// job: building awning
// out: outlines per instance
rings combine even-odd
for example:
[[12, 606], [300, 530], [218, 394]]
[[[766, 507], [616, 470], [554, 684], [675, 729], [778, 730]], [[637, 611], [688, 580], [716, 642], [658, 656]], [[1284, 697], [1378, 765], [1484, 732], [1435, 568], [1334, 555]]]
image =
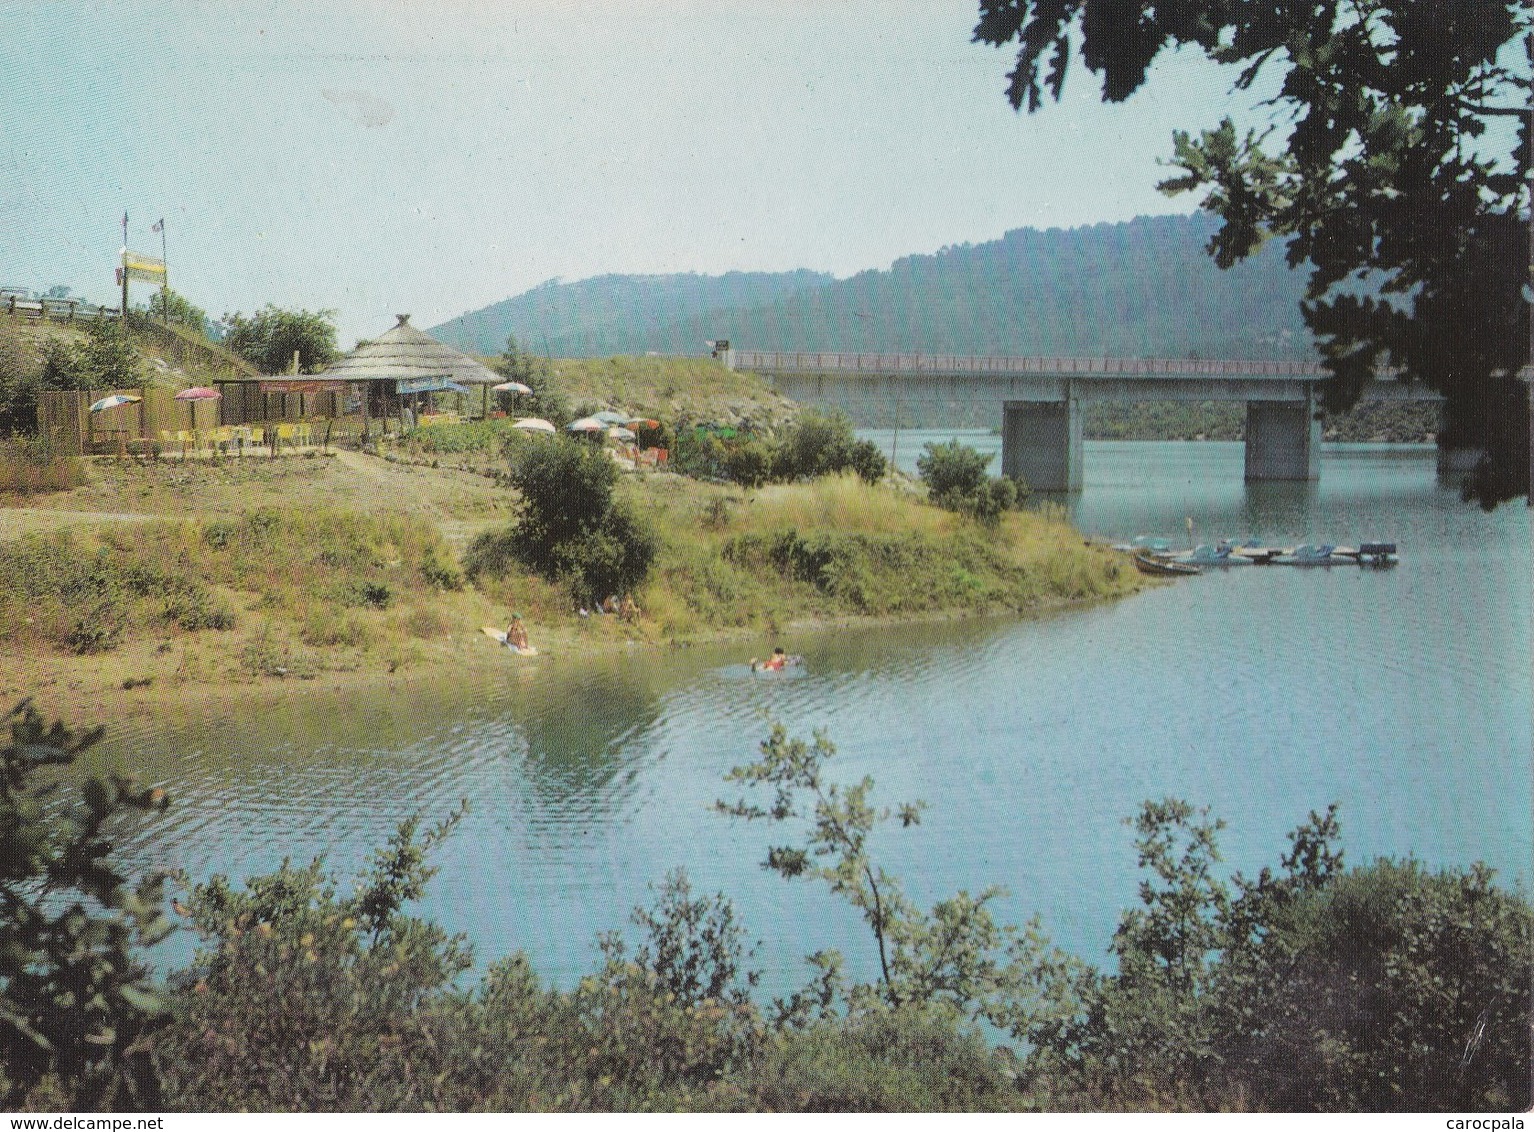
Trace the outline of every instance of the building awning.
[[[260, 393], [342, 393], [347, 390], [349, 383], [344, 381], [309, 378], [277, 379], [262, 379], [256, 382]], [[249, 385], [248, 380], [239, 382], [214, 382], [218, 385], [234, 384]]]
[[395, 391], [399, 394], [437, 392], [441, 391], [456, 392], [468, 392], [468, 388], [451, 380], [445, 376], [401, 379], [395, 380]]

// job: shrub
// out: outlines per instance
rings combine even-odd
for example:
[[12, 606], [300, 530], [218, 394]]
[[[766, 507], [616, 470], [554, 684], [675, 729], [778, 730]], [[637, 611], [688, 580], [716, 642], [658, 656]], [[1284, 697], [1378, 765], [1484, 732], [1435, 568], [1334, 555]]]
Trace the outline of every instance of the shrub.
[[241, 664], [244, 669], [256, 675], [269, 676], [308, 675], [315, 669], [312, 657], [297, 648], [282, 634], [273, 630], [269, 623], [263, 623], [258, 631], [250, 638], [241, 654]]
[[452, 990], [452, 980], [470, 965], [471, 955], [461, 939], [403, 913], [405, 904], [419, 898], [434, 870], [425, 865], [425, 855], [456, 819], [456, 815], [418, 841], [416, 819], [406, 820], [348, 896], [338, 896], [336, 882], [317, 860], [302, 869], [285, 862], [275, 874], [251, 879], [241, 891], [218, 875], [191, 893], [189, 916], [206, 946], [173, 982], [182, 1011], [158, 1050], [158, 1059], [172, 1103], [196, 1111], [354, 1111], [440, 1107], [455, 1067], [449, 1059], [455, 1044], [442, 1039], [468, 997]]
[[315, 647], [345, 646], [358, 647], [367, 645], [374, 637], [372, 630], [354, 611], [339, 612], [325, 607], [310, 612], [300, 631], [300, 638], [305, 644]]
[[503, 379], [519, 381], [533, 389], [532, 395], [515, 395], [509, 392], [496, 394], [496, 405], [504, 411], [514, 412], [519, 416], [537, 416], [548, 420], [559, 428], [574, 418], [566, 394], [558, 389], [546, 360], [527, 353], [519, 344], [514, 336], [508, 336], [505, 350], [492, 366]]
[[779, 1005], [780, 1020], [796, 1024], [816, 1015], [825, 1017], [839, 997], [852, 1014], [913, 1008], [943, 1016], [950, 1028], [961, 1022], [986, 1022], [1021, 1034], [1029, 1012], [1023, 1007], [1038, 971], [1054, 961], [1036, 935], [996, 924], [988, 906], [1002, 891], [991, 888], [974, 897], [962, 890], [925, 913], [907, 898], [899, 881], [874, 863], [869, 851], [869, 840], [879, 825], [896, 817], [905, 829], [917, 825], [925, 802], [903, 803], [892, 811], [871, 805], [872, 777], [850, 785], [829, 781], [823, 772], [835, 749], [822, 733], [811, 744], [788, 737], [782, 725], [775, 725], [756, 762], [732, 769], [726, 780], [770, 789], [774, 800], [766, 807], [745, 801], [715, 803], [719, 812], [749, 821], [794, 822], [803, 829], [801, 844], [769, 846], [763, 865], [788, 879], [804, 877], [825, 881], [830, 891], [856, 909], [872, 933], [880, 974], [876, 984], [842, 984], [840, 954], [826, 951], [810, 958], [821, 973], [816, 983]]
[[717, 531], [725, 529], [730, 525], [733, 515], [733, 500], [716, 496], [703, 508], [699, 524], [705, 529]]
[[203, 541], [211, 548], [217, 550], [227, 549], [238, 537], [242, 524], [235, 520], [216, 519], [205, 522], [202, 532]]
[[77, 384], [65, 384], [62, 388], [111, 388], [135, 386], [141, 382], [141, 363], [129, 330], [120, 320], [96, 319], [88, 324], [85, 339], [77, 349]]
[[404, 620], [404, 629], [410, 636], [421, 639], [429, 639], [441, 636], [449, 632], [453, 624], [444, 614], [432, 607], [419, 607], [411, 610]]
[[878, 483], [888, 472], [888, 463], [879, 447], [871, 440], [864, 439], [855, 441], [848, 452], [848, 459], [845, 467], [850, 469], [865, 483]]
[[699, 479], [708, 480], [724, 480], [728, 455], [727, 447], [717, 436], [700, 428], [679, 428], [674, 443], [670, 450], [668, 466], [673, 471]]
[[[654, 906], [648, 909], [636, 908], [629, 918], [645, 935], [633, 954], [632, 963], [653, 975], [662, 989], [686, 1007], [712, 1001], [744, 1006], [750, 1003], [750, 989], [761, 979], [759, 971], [742, 969], [742, 961], [750, 958], [734, 915], [733, 907], [723, 894], [695, 899], [685, 870], [678, 869], [667, 875]], [[622, 967], [627, 960], [626, 946], [617, 932], [601, 938], [602, 951], [611, 965]]]
[[1236, 875], [1229, 886], [1215, 874], [1218, 824], [1180, 800], [1147, 803], [1135, 822], [1141, 861], [1155, 876], [1141, 885], [1141, 907], [1125, 913], [1111, 948], [1119, 967], [1115, 974], [1067, 973], [1056, 1001], [1078, 1003], [1030, 1026], [1029, 1072], [1104, 1105], [1248, 1106], [1289, 1111], [1522, 1111], [1530, 1104], [1530, 990], [1534, 967], [1534, 911], [1523, 898], [1496, 889], [1485, 866], [1430, 874], [1416, 862], [1381, 861], [1344, 873], [1334, 807], [1295, 830], [1279, 874], [1265, 868], [1255, 880]]
[[655, 536], [630, 508], [613, 499], [618, 470], [604, 451], [576, 440], [553, 440], [524, 447], [512, 460], [508, 479], [521, 493], [518, 524], [507, 533], [482, 535], [471, 544], [465, 560], [469, 574], [504, 572], [504, 565], [514, 560], [546, 580], [566, 585], [576, 599], [586, 605], [606, 595], [636, 589], [648, 574], [658, 546]]
[[726, 450], [722, 462], [722, 470], [725, 477], [745, 487], [754, 488], [761, 486], [770, 476], [772, 464], [772, 454], [768, 446], [760, 441], [752, 440]]
[[332, 592], [336, 600], [345, 606], [381, 609], [388, 609], [393, 599], [393, 594], [388, 584], [367, 580], [353, 580], [332, 588]]
[[631, 956], [620, 932], [598, 937], [605, 964], [596, 976], [583, 980], [570, 999], [582, 1029], [582, 1044], [589, 1045], [580, 1068], [582, 1075], [615, 1090], [606, 1103], [648, 1107], [669, 1096], [673, 1106], [707, 1088], [750, 1057], [760, 1034], [760, 1021], [749, 995], [760, 974], [740, 969], [742, 960], [748, 958], [731, 904], [721, 895], [695, 899], [684, 871], [669, 874], [652, 909], [636, 908], [630, 919], [644, 934]]
[[969, 515], [987, 525], [994, 525], [1003, 512], [1015, 506], [1018, 498], [1018, 484], [1007, 478], [990, 478], [987, 473], [989, 458], [953, 440], [942, 444], [928, 443], [917, 460], [918, 472], [935, 504], [945, 509]]
[[1269, 1108], [1288, 1110], [1373, 1111], [1399, 1110], [1524, 1111], [1530, 1106], [1531, 932], [1529, 905], [1494, 886], [1489, 868], [1430, 872], [1415, 861], [1381, 860], [1318, 885], [1280, 895], [1253, 885], [1243, 899], [1263, 904], [1263, 923], [1231, 945], [1216, 971], [1211, 996], [1216, 1048], [1228, 1072]]
[[959, 444], [956, 439], [943, 443], [928, 443], [917, 460], [918, 473], [934, 501], [949, 497], [967, 498], [977, 493], [987, 478], [988, 458], [972, 448]]
[[43, 437], [17, 437], [0, 443], [0, 492], [11, 491], [26, 494], [36, 492], [67, 491], [86, 483], [84, 463], [80, 458], [58, 451], [48, 439]]
[[224, 603], [215, 600], [205, 587], [184, 587], [166, 598], [161, 615], [164, 621], [187, 631], [214, 630], [229, 630], [235, 627], [235, 615]]
[[824, 1021], [803, 1030], [787, 1032], [748, 1073], [754, 1108], [765, 1111], [869, 1112], [998, 1111], [1015, 1106], [1019, 1098], [1002, 1057], [989, 1049], [979, 1034], [955, 1028], [951, 1019], [914, 1006], [895, 1010], [874, 1010], [849, 1018]]
[[148, 1056], [150, 1035], [166, 1021], [166, 1003], [135, 950], [162, 941], [172, 928], [162, 913], [163, 876], [151, 873], [134, 884], [111, 859], [115, 828], [127, 812], [161, 810], [168, 804], [163, 789], [142, 789], [120, 775], [84, 778], [76, 802], [61, 805], [54, 767], [69, 767], [102, 737], [102, 730], [75, 733], [58, 722], [49, 727], [25, 700], [5, 716], [10, 742], [0, 750], [0, 1025], [0, 1105], [14, 1112], [45, 1103], [73, 1111], [157, 1110], [163, 1107], [158, 1080]]
[[64, 638], [64, 645], [78, 655], [93, 655], [113, 650], [120, 645], [122, 634], [119, 611], [109, 602], [102, 602], [89, 615], [76, 619]]
[[825, 416], [812, 412], [803, 412], [796, 420], [783, 439], [774, 456], [773, 478], [788, 481], [804, 478], [816, 478], [851, 469], [867, 482], [874, 482], [883, 476], [886, 468], [884, 457], [872, 442], [855, 440], [851, 420], [841, 413]]
[[474, 537], [464, 552], [463, 567], [465, 574], [472, 579], [484, 577], [502, 577], [519, 564], [514, 526], [498, 530], [484, 531]]
[[457, 591], [462, 589], [464, 580], [463, 573], [455, 563], [439, 554], [435, 548], [429, 548], [422, 558], [421, 570], [422, 576], [427, 583], [434, 588], [447, 591]]

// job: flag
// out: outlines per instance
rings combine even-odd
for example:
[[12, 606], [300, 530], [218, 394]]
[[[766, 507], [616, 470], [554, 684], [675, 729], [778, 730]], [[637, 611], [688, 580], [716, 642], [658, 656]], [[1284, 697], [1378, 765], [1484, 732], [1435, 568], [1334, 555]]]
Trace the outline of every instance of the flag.
[[151, 230], [153, 232], [163, 232], [164, 228], [164, 220], [162, 217], [156, 224], [152, 225]]

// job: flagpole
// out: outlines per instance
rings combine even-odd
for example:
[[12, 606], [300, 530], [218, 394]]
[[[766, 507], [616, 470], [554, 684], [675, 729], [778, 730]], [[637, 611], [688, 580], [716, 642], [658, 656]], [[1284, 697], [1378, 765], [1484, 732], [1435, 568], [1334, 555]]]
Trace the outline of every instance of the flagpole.
[[159, 227], [162, 240], [162, 265], [163, 269], [162, 282], [162, 314], [165, 325], [169, 325], [169, 298], [168, 275], [168, 261], [165, 226], [165, 222], [162, 216], [159, 222]]
[[125, 210], [122, 222], [123, 233], [121, 258], [121, 287], [122, 293], [120, 317], [122, 326], [126, 328], [128, 316], [128, 274], [127, 265], [128, 215]]

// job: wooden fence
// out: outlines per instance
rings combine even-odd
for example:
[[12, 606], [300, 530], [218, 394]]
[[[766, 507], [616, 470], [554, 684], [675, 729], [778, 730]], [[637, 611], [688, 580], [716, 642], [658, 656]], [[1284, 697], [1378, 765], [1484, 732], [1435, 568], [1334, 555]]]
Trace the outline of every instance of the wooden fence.
[[265, 421], [294, 421], [317, 418], [339, 418], [343, 416], [345, 395], [329, 392], [301, 393], [262, 393], [255, 381], [216, 381], [215, 386], [223, 395], [220, 403], [221, 423], [229, 425], [259, 424]]
[[[37, 393], [38, 433], [52, 442], [60, 452], [81, 455], [140, 450], [143, 441], [158, 441], [163, 433], [186, 429], [212, 429], [220, 424], [217, 400], [195, 401], [175, 401], [174, 391], [159, 386], [87, 391], [50, 391]], [[142, 400], [91, 414], [89, 405], [114, 393], [136, 396]]]

